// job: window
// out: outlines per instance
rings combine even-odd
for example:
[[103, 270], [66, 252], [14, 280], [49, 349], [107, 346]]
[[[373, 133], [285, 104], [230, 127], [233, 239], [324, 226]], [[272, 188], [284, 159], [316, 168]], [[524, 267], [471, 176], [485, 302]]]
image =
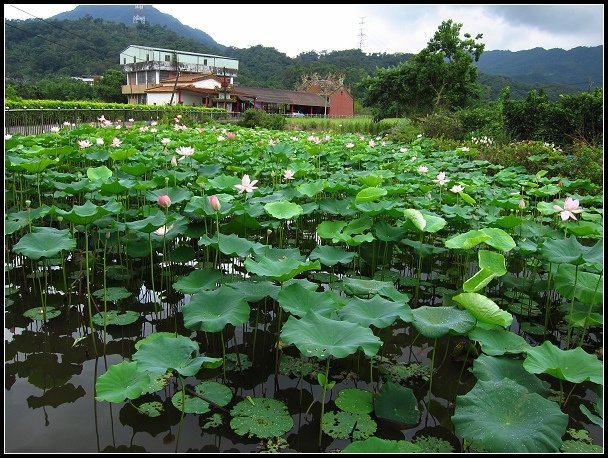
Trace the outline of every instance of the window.
[[133, 59], [133, 63], [136, 63], [136, 58], [134, 55]]
[[123, 64], [126, 64], [126, 58], [123, 58]]
[[146, 54], [146, 61], [149, 61], [150, 59], [149, 54]]
[[206, 67], [207, 63], [207, 59], [204, 59], [204, 64]]
[[171, 60], [171, 55], [167, 54], [165, 56], [165, 61], [170, 62]]

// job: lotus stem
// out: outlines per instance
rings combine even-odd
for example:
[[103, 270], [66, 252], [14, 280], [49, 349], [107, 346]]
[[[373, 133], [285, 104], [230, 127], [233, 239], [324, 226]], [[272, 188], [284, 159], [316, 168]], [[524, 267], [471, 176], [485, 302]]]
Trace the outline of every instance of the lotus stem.
[[178, 378], [180, 382], [181, 388], [182, 400], [182, 404], [180, 420], [178, 428], [177, 436], [176, 441], [175, 452], [176, 454], [178, 450], [178, 446], [180, 438], [181, 430], [185, 413], [185, 386], [184, 381], [180, 374], [178, 372]]
[[97, 351], [96, 344], [94, 336], [94, 330], [92, 318], [91, 296], [90, 285], [89, 258], [89, 246], [88, 227], [89, 226], [85, 225], [85, 259], [86, 273], [87, 295], [87, 307], [89, 318], [89, 325], [93, 342], [93, 347], [95, 352], [95, 356], [97, 356]]
[[325, 403], [325, 399], [329, 377], [329, 372], [330, 362], [331, 356], [328, 356], [326, 365], [325, 376], [325, 382], [323, 385], [322, 393], [321, 410], [320, 425], [319, 429], [318, 444], [319, 449], [321, 448], [322, 434], [322, 424], [323, 420]]
[[226, 367], [226, 360], [225, 345], [223, 331], [224, 330], [220, 331], [221, 340], [222, 348], [222, 356], [223, 362], [222, 366], [223, 374], [223, 381], [225, 384], [226, 380], [226, 370], [225, 365]]
[[574, 284], [572, 292], [572, 297], [570, 305], [569, 318], [568, 330], [567, 339], [567, 348], [570, 348], [571, 339], [573, 327], [572, 320], [573, 310], [577, 284], [578, 276], [578, 264], [575, 267], [575, 275]]

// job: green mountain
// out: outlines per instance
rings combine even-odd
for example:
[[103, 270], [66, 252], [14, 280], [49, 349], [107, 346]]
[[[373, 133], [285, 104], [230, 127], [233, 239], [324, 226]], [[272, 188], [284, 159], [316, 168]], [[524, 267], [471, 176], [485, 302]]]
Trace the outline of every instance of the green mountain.
[[[74, 9], [45, 20], [5, 20], [5, 79], [30, 82], [58, 76], [79, 76], [100, 75], [110, 69], [120, 69], [119, 53], [131, 44], [135, 44], [228, 56], [239, 60], [239, 75], [236, 82], [245, 85], [293, 89], [303, 74], [315, 72], [325, 75], [329, 72], [345, 74], [345, 84], [351, 87], [356, 98], [360, 97], [356, 84], [368, 76], [374, 75], [377, 69], [395, 66], [412, 57], [404, 53], [380, 53], [366, 54], [357, 49], [318, 53], [314, 51], [304, 52], [293, 59], [274, 48], [259, 46], [239, 48], [219, 44], [205, 32], [186, 26], [170, 15], [161, 12], [149, 5], [144, 5], [145, 24], [133, 24], [134, 5], [80, 5]], [[579, 92], [603, 85], [603, 46], [589, 48], [581, 47], [566, 51], [559, 49], [544, 50], [540, 48], [524, 51], [485, 51], [479, 60], [480, 80], [487, 98], [495, 99], [504, 86], [511, 86], [513, 98], [525, 97], [530, 90], [542, 88], [552, 100], [562, 93]]]

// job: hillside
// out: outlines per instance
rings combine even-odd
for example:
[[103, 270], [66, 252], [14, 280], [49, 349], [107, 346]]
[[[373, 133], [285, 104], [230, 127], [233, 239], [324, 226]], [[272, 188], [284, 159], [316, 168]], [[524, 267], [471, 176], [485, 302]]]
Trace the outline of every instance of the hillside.
[[[49, 20], [76, 20], [81, 19], [88, 15], [105, 21], [121, 23], [127, 25], [133, 25], [134, 5], [79, 5], [75, 9], [52, 16]], [[150, 5], [144, 5], [144, 10], [145, 20], [147, 24], [163, 26], [181, 36], [191, 39], [204, 45], [211, 49], [216, 53], [222, 53], [226, 47], [219, 44], [210, 36], [206, 33], [183, 24], [178, 20], [172, 16], [161, 12]]]

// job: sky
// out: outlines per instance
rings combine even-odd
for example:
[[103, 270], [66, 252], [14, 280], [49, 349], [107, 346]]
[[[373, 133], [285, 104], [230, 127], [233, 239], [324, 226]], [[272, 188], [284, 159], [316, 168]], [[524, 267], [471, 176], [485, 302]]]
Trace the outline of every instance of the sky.
[[[485, 45], [485, 50], [526, 50], [538, 47], [547, 49], [560, 48], [567, 50], [580, 46], [596, 46], [604, 44], [604, 4], [562, 5], [507, 5], [485, 4], [443, 5], [358, 4], [348, 5], [329, 4], [259, 5], [236, 4], [208, 5], [155, 4], [151, 6], [174, 17], [184, 24], [203, 31], [221, 45], [243, 48], [259, 45], [275, 48], [293, 58], [302, 52], [314, 51], [318, 52], [361, 48], [364, 53], [417, 53], [424, 49], [442, 22], [449, 19], [462, 25], [461, 34], [484, 35], [479, 41]], [[73, 10], [78, 5], [56, 4], [4, 4], [4, 19], [45, 19], [62, 12]]]

